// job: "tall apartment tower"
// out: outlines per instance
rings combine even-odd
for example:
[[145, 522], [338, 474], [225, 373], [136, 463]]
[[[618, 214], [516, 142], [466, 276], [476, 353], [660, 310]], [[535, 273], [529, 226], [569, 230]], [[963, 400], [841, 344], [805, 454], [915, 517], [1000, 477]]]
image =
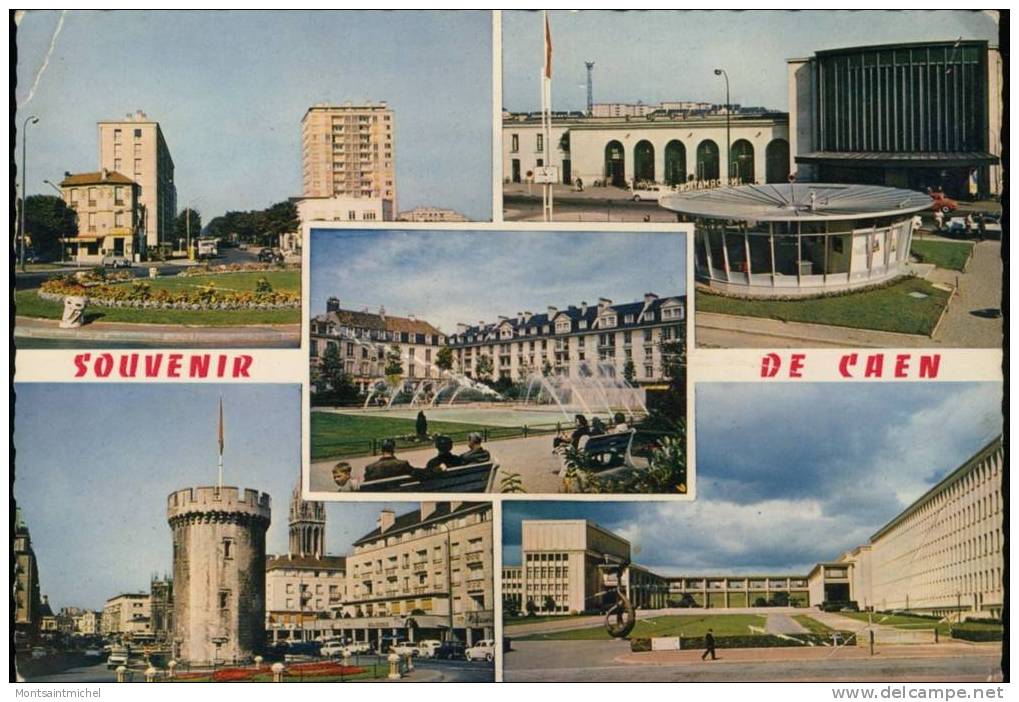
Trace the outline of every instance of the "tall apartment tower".
[[302, 121], [303, 197], [350, 198], [376, 198], [389, 202], [392, 212], [396, 212], [395, 153], [395, 123], [393, 111], [383, 102], [376, 104], [375, 103], [334, 105], [321, 103], [309, 108]]
[[289, 554], [293, 556], [306, 556], [319, 558], [325, 555], [325, 531], [326, 517], [324, 503], [315, 501], [306, 501], [302, 499], [300, 480], [292, 492], [289, 513]]
[[262, 648], [265, 636], [266, 534], [271, 519], [270, 496], [255, 490], [210, 486], [177, 490], [168, 496], [167, 515], [173, 538], [173, 600], [174, 654], [183, 660], [195, 663], [242, 661], [249, 658]]
[[174, 180], [174, 164], [168, 147], [158, 122], [149, 119], [145, 113], [139, 110], [123, 119], [98, 122], [99, 168], [125, 175], [140, 187], [139, 204], [142, 210], [141, 241], [145, 248], [173, 242], [176, 216], [176, 190]]

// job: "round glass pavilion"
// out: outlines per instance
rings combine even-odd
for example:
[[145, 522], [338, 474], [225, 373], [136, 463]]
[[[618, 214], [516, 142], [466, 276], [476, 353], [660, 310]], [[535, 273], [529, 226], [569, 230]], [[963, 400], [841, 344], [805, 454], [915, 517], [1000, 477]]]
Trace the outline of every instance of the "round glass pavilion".
[[793, 183], [785, 184], [749, 185], [663, 195], [659, 204], [680, 214], [680, 220], [695, 222], [695, 271], [698, 279], [723, 292], [758, 297], [803, 296], [850, 290], [886, 281], [906, 273], [915, 213], [930, 208], [933, 201], [928, 195], [911, 190], [861, 185]]

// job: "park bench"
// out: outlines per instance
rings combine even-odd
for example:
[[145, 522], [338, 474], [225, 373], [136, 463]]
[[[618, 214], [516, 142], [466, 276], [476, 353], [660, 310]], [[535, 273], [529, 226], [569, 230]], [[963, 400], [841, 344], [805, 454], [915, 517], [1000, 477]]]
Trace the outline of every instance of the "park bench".
[[[626, 432], [581, 437], [578, 448], [595, 465], [592, 472], [602, 475], [608, 475], [632, 468], [631, 448], [636, 431], [632, 429]], [[564, 457], [561, 453], [560, 458], [562, 465], [557, 473], [564, 474], [566, 469]]]
[[491, 492], [498, 466], [494, 461], [487, 462], [447, 468], [438, 476], [425, 478], [419, 475], [406, 475], [365, 482], [360, 485], [359, 492], [422, 492], [464, 493]]

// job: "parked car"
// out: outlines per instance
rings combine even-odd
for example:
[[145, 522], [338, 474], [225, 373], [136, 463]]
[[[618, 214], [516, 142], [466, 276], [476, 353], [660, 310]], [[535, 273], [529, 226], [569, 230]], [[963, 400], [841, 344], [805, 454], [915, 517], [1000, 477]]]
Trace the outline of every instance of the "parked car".
[[108, 255], [103, 257], [102, 261], [102, 265], [107, 268], [128, 268], [132, 266], [131, 260], [125, 256], [121, 255]]
[[272, 262], [282, 258], [282, 257], [277, 254], [270, 248], [262, 248], [258, 254], [258, 260], [263, 263]]
[[112, 648], [108, 657], [106, 665], [108, 669], [116, 668], [122, 665], [127, 667], [130, 656], [130, 650], [125, 647], [116, 647]]
[[303, 642], [294, 642], [290, 644], [284, 656], [284, 662], [302, 662], [311, 660], [320, 656], [322, 647], [319, 642], [311, 641], [305, 641]]
[[434, 658], [442, 660], [463, 660], [465, 657], [465, 646], [463, 642], [454, 640], [455, 641], [444, 641], [435, 651]]
[[102, 650], [96, 647], [89, 647], [84, 650], [84, 655], [87, 657], [102, 657]]
[[417, 644], [418, 655], [423, 658], [434, 658], [437, 650], [442, 644], [442, 642], [438, 640], [423, 640]]
[[649, 185], [639, 185], [631, 188], [631, 197], [633, 201], [638, 202], [643, 201], [658, 202], [661, 196], [672, 191], [667, 186]]
[[372, 649], [370, 644], [366, 641], [356, 641], [345, 645], [341, 651], [341, 656], [351, 656], [370, 653]]
[[479, 641], [471, 647], [466, 649], [465, 654], [465, 659], [469, 661], [482, 660], [490, 662], [494, 660], [496, 647], [495, 641], [490, 639]]
[[333, 658], [342, 656], [345, 647], [341, 641], [337, 640], [330, 641], [327, 641], [322, 644], [320, 651], [321, 656]]
[[392, 645], [391, 652], [403, 656], [409, 655], [413, 657], [419, 655], [418, 647], [416, 644], [405, 641]]

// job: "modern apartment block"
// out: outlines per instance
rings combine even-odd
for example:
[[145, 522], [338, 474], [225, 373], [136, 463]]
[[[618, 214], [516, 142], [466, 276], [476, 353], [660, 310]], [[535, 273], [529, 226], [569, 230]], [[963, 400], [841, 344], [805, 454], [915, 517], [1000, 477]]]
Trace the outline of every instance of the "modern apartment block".
[[138, 201], [141, 209], [142, 253], [149, 247], [175, 244], [176, 191], [173, 160], [159, 124], [140, 110], [121, 120], [102, 121], [98, 123], [99, 164], [101, 169], [122, 174], [138, 185]]
[[376, 104], [375, 103], [334, 105], [322, 103], [309, 107], [302, 121], [302, 133], [303, 197], [308, 198], [378, 198], [388, 202], [386, 208], [389, 213], [396, 213], [395, 150], [395, 123], [393, 111], [383, 102]]

